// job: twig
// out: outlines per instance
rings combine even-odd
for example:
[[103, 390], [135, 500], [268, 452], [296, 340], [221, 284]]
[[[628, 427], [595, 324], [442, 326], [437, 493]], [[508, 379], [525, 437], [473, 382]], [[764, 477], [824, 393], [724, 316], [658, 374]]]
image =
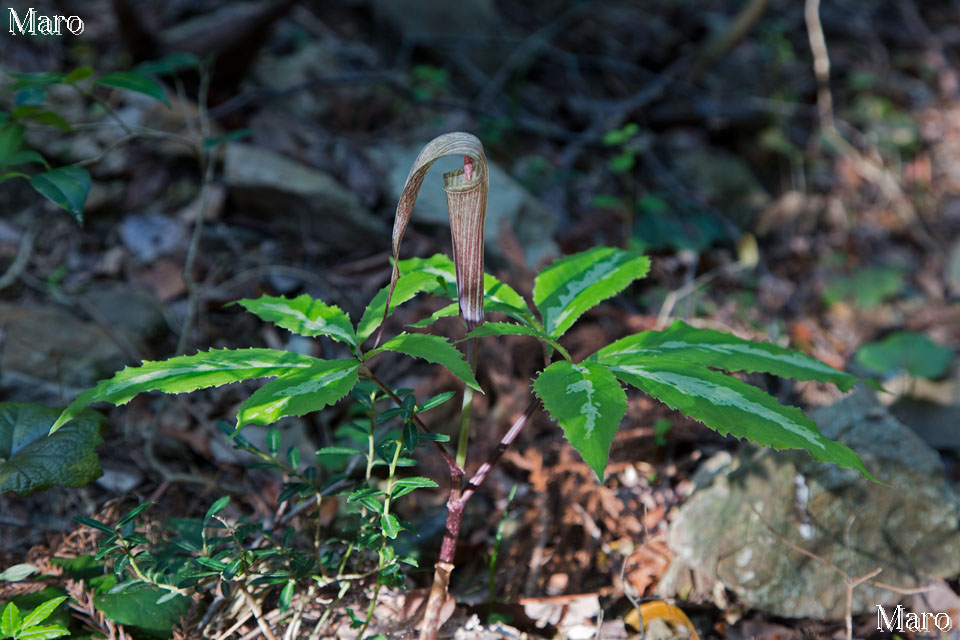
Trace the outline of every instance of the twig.
[[833, 119], [833, 113], [832, 96], [829, 85], [830, 77], [830, 64], [828, 52], [819, 14], [820, 0], [805, 0], [805, 8], [804, 13], [809, 41], [814, 60], [814, 71], [818, 86], [817, 100], [821, 130], [826, 131], [831, 130], [835, 132], [836, 128]]
[[28, 229], [23, 235], [16, 256], [0, 278], [0, 291], [13, 284], [20, 276], [24, 271], [32, 255], [35, 237], [35, 233], [32, 229]]
[[277, 640], [269, 626], [264, 619], [262, 609], [243, 584], [239, 580], [236, 587], [244, 597], [260, 629], [268, 640]]
[[687, 80], [692, 83], [697, 82], [710, 67], [721, 58], [735, 48], [747, 35], [766, 10], [769, 0], [750, 0], [740, 10], [727, 29], [717, 37], [711, 39], [704, 47], [693, 65]]

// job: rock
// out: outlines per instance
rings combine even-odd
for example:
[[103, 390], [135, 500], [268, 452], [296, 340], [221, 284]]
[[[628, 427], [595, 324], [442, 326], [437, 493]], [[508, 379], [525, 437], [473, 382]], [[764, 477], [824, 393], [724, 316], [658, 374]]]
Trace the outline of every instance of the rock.
[[960, 404], [942, 404], [925, 399], [909, 397], [902, 397], [889, 407], [892, 414], [908, 426], [928, 445], [939, 450], [950, 451], [956, 454], [960, 453]]
[[[485, 228], [485, 254], [496, 262], [504, 262], [504, 256], [500, 248], [499, 237], [504, 224], [514, 233], [523, 249], [528, 265], [535, 266], [545, 258], [560, 255], [554, 239], [556, 220], [552, 213], [495, 163], [489, 161], [490, 181]], [[449, 227], [449, 217], [445, 193], [442, 187], [442, 174], [462, 166], [462, 158], [448, 157], [437, 161], [428, 174], [419, 193], [412, 217], [416, 221]], [[408, 173], [423, 145], [397, 146], [390, 145], [373, 150], [370, 155], [386, 174], [389, 196], [394, 203], [399, 199]]]
[[186, 230], [181, 222], [158, 213], [140, 213], [126, 216], [120, 226], [119, 234], [123, 245], [145, 263], [151, 263], [159, 257], [172, 252], [186, 245]]
[[[884, 570], [877, 580], [903, 588], [915, 587], [931, 579], [954, 577], [960, 570], [960, 497], [948, 482], [939, 455], [877, 403], [874, 393], [861, 390], [836, 404], [811, 413], [825, 436], [844, 442], [860, 455], [868, 469], [889, 486], [871, 483], [854, 471], [814, 461], [804, 452], [757, 451], [745, 446], [726, 470], [693, 494], [674, 520], [667, 540], [677, 556], [668, 574], [685, 571], [684, 566], [718, 579], [748, 606], [776, 616], [840, 620], [844, 617], [845, 585], [839, 573], [789, 548], [773, 535], [757, 514], [781, 535], [857, 578], [880, 567]], [[875, 614], [877, 605], [895, 605], [903, 596], [868, 584], [859, 585], [853, 592], [852, 614]], [[677, 583], [670, 576], [660, 584]]]
[[455, 3], [424, 2], [420, 0], [373, 0], [372, 7], [375, 18], [397, 31], [404, 40], [411, 41], [439, 52], [461, 50], [464, 41], [478, 44], [470, 47], [470, 60], [489, 73], [494, 73], [513, 49], [508, 46], [489, 46], [495, 43], [483, 40], [502, 42], [508, 27], [499, 18], [500, 14], [493, 0], [461, 0]]
[[771, 199], [747, 164], [736, 155], [720, 150], [701, 150], [688, 151], [680, 155], [676, 161], [678, 175], [682, 182], [726, 215], [738, 227], [745, 230], [752, 228], [754, 220], [760, 211], [769, 204]]
[[950, 295], [960, 297], [960, 238], [954, 242], [949, 251], [947, 261], [944, 272], [944, 277]]
[[123, 333], [127, 340], [141, 350], [145, 348], [148, 339], [156, 337], [166, 331], [168, 327], [164, 314], [163, 304], [146, 288], [124, 283], [116, 283], [91, 291], [84, 296], [87, 302], [98, 310], [102, 321]]
[[125, 355], [104, 330], [96, 325], [79, 320], [67, 311], [55, 306], [28, 307], [0, 304], [0, 327], [4, 335], [0, 357], [0, 387], [8, 391], [10, 400], [68, 402], [79, 392], [94, 385], [98, 380], [111, 375], [128, 363]]
[[363, 207], [355, 195], [325, 173], [265, 149], [238, 143], [231, 143], [226, 147], [224, 163], [224, 180], [235, 202], [294, 230], [306, 228], [339, 249], [352, 250], [359, 244], [386, 241], [388, 233], [386, 224]]

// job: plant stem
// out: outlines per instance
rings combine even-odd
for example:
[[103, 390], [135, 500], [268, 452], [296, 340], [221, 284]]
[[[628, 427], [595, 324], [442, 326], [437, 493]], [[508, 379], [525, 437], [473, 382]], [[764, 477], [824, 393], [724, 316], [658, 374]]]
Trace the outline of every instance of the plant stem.
[[440, 625], [440, 611], [446, 598], [451, 574], [454, 568], [454, 560], [458, 537], [466, 504], [485, 480], [492, 469], [519, 434], [539, 406], [539, 400], [533, 399], [524, 412], [511, 426], [502, 438], [496, 449], [471, 478], [464, 489], [452, 486], [447, 505], [448, 513], [440, 555], [436, 564], [433, 584], [427, 602], [420, 634], [420, 640], [434, 640]]
[[[464, 468], [466, 463], [466, 459], [469, 439], [474, 391], [471, 387], [465, 385], [463, 397], [460, 428], [457, 445], [456, 462], [459, 467]], [[478, 338], [473, 338], [467, 344], [467, 360], [472, 371], [475, 377], [478, 363]]]

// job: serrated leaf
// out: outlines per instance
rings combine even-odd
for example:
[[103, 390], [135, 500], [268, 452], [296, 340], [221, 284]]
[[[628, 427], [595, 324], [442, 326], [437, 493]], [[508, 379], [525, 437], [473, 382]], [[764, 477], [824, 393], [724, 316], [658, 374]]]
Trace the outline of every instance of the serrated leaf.
[[830, 440], [821, 435], [815, 424], [798, 408], [781, 404], [774, 398], [761, 390], [728, 375], [702, 367], [660, 357], [637, 361], [633, 364], [619, 364], [610, 367], [610, 371], [622, 381], [634, 386], [724, 435], [730, 435], [777, 449], [801, 449], [807, 451], [814, 459], [858, 470], [867, 478], [874, 480], [856, 453], [844, 445]]
[[38, 571], [37, 567], [24, 563], [11, 566], [2, 572], [0, 572], [0, 581], [4, 581], [17, 582], [25, 579]]
[[162, 361], [150, 361], [136, 367], [127, 367], [109, 379], [100, 381], [95, 387], [82, 392], [57, 420], [51, 430], [57, 429], [84, 407], [94, 402], [109, 402], [116, 405], [123, 405], [140, 393], [148, 391], [161, 391], [167, 393], [182, 393], [247, 380], [268, 377], [274, 377], [315, 366], [323, 361], [310, 356], [284, 351], [259, 348], [255, 349], [215, 349], [186, 356], [178, 356]]
[[72, 421], [55, 434], [47, 435], [61, 411], [30, 403], [0, 403], [0, 493], [13, 492], [19, 495], [26, 495], [51, 486], [81, 487], [101, 476], [101, 468], [96, 449], [103, 442], [99, 430], [106, 422], [102, 415], [92, 411], [74, 414]]
[[303, 415], [323, 408], [338, 401], [350, 392], [357, 382], [360, 363], [354, 359], [320, 360], [311, 358], [314, 362], [313, 366], [290, 372], [263, 386], [248, 398], [239, 409], [236, 423], [238, 428], [248, 424], [269, 425], [283, 417]]
[[442, 365], [452, 372], [470, 387], [483, 393], [472, 371], [460, 352], [444, 338], [428, 334], [418, 334], [402, 333], [390, 340], [379, 348], [367, 353], [368, 358], [384, 351], [394, 351], [421, 358], [433, 363]]
[[273, 323], [296, 334], [310, 337], [323, 335], [355, 347], [357, 346], [357, 338], [349, 316], [336, 306], [326, 304], [304, 294], [292, 299], [281, 297], [265, 296], [255, 299], [243, 299], [235, 302], [262, 319]]
[[[436, 279], [430, 274], [423, 272], [415, 272], [400, 276], [396, 283], [390, 303], [389, 316], [402, 304], [414, 298], [418, 293], [437, 289]], [[381, 289], [366, 307], [357, 327], [357, 335], [358, 343], [362, 343], [378, 329], [384, 318], [384, 313], [389, 292], [389, 286]]]
[[637, 357], [646, 358], [664, 357], [668, 359], [689, 362], [730, 371], [763, 372], [800, 380], [815, 380], [834, 383], [843, 391], [849, 390], [856, 381], [855, 377], [799, 352], [768, 342], [753, 342], [722, 332], [695, 328], [681, 321], [675, 321], [668, 329], [661, 331], [646, 331], [623, 338], [601, 349], [590, 358], [606, 365], [627, 364]]
[[540, 330], [522, 324], [502, 322], [487, 322], [468, 333], [464, 339], [494, 336], [513, 335], [526, 335], [541, 338], [547, 338]]
[[645, 276], [649, 268], [649, 259], [637, 251], [603, 247], [595, 248], [559, 259], [539, 273], [534, 284], [534, 302], [541, 314], [546, 332], [551, 338], [560, 338], [582, 314], [600, 302], [618, 294], [632, 282]]
[[[526, 301], [513, 288], [489, 274], [484, 274], [484, 307], [487, 312], [502, 313], [522, 323], [537, 326], [538, 322], [527, 306]], [[443, 287], [438, 287], [430, 292], [453, 299], [457, 298], [455, 266], [450, 258], [442, 254], [436, 254], [428, 258], [411, 258], [399, 262], [401, 273], [421, 272], [430, 273], [443, 282]], [[433, 321], [447, 315], [448, 307], [444, 307], [442, 316], [440, 311], [436, 312]], [[452, 307], [454, 312], [449, 315], [456, 315], [460, 306], [455, 303]]]
[[29, 182], [36, 191], [58, 206], [66, 210], [76, 219], [78, 223], [82, 223], [82, 212], [91, 184], [90, 174], [83, 168], [71, 166], [66, 166], [30, 176]]
[[103, 86], [136, 92], [154, 98], [163, 103], [169, 108], [171, 106], [163, 88], [159, 83], [143, 73], [133, 71], [109, 73], [97, 79], [95, 83]]
[[18, 640], [46, 640], [69, 635], [69, 631], [62, 627], [51, 625], [50, 626], [36, 627], [24, 630], [18, 636]]
[[21, 625], [24, 628], [35, 627], [48, 618], [56, 609], [61, 604], [68, 599], [65, 595], [47, 601], [34, 608], [30, 613], [24, 616]]
[[560, 361], [552, 364], [540, 374], [534, 384], [534, 390], [550, 414], [561, 426], [567, 439], [602, 481], [611, 445], [626, 410], [626, 395], [616, 377], [605, 367], [596, 363], [575, 364], [567, 361]]
[[459, 303], [452, 303], [436, 311], [431, 315], [416, 322], [406, 325], [407, 326], [413, 328], [423, 328], [432, 325], [441, 318], [457, 316], [459, 313]]

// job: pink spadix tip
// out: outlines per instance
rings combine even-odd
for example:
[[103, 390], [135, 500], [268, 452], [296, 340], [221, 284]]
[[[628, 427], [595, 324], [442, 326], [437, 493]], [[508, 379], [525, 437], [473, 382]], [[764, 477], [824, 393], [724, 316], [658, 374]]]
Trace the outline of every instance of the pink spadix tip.
[[469, 156], [464, 156], [464, 178], [467, 183], [472, 182], [473, 174], [473, 158]]

